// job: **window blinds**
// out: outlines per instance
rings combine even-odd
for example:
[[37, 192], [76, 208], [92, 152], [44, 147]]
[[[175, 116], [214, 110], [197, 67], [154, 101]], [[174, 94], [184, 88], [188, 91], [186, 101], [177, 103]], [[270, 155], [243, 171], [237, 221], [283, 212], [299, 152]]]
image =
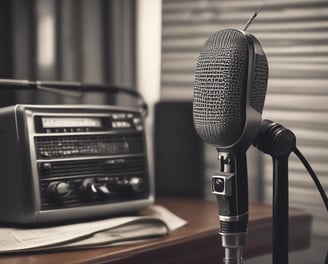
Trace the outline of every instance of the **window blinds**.
[[[298, 146], [311, 164], [316, 172], [325, 190], [328, 190], [328, 2], [324, 0], [278, 0], [272, 1], [239, 0], [163, 0], [162, 70], [161, 89], [161, 100], [172, 100], [179, 99], [188, 100], [192, 99], [195, 66], [198, 58], [200, 48], [209, 35], [224, 28], [243, 28], [256, 9], [265, 3], [261, 12], [248, 29], [260, 40], [267, 55], [269, 63], [269, 82], [263, 117], [273, 120], [286, 126], [296, 134]], [[328, 218], [321, 198], [310, 177], [294, 154], [289, 161], [290, 205], [304, 209], [314, 215], [313, 233], [328, 236], [326, 225]], [[260, 188], [264, 190], [264, 202], [272, 202], [272, 169], [270, 157], [265, 157], [262, 173], [257, 182], [264, 184]], [[209, 167], [211, 162], [207, 160]]]

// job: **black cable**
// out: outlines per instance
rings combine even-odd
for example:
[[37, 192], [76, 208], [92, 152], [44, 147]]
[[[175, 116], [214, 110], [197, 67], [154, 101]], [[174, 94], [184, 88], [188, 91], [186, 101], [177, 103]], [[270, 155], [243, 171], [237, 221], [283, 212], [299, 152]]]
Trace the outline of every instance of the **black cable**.
[[322, 198], [327, 210], [328, 210], [328, 199], [326, 194], [318, 178], [310, 165], [298, 148], [297, 149], [296, 145], [293, 151], [295, 154], [301, 161], [302, 162], [312, 178]]

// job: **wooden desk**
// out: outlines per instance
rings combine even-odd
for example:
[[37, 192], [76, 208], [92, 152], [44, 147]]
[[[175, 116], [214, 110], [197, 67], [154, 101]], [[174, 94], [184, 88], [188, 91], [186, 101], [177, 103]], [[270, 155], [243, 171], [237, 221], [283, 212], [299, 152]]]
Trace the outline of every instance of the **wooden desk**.
[[[188, 225], [173, 232], [169, 235], [162, 238], [158, 238], [130, 245], [84, 250], [53, 253], [31, 254], [20, 254], [1, 256], [0, 263], [13, 264], [25, 264], [92, 263], [99, 263], [130, 264], [134, 263], [151, 264], [159, 263], [162, 264], [176, 263], [183, 264], [216, 263], [223, 258], [224, 251], [220, 246], [218, 231], [217, 216], [217, 206], [215, 202], [186, 199], [162, 198], [155, 202], [164, 206], [173, 212], [188, 221]], [[252, 257], [271, 252], [271, 205], [250, 204], [250, 209], [249, 232], [248, 231], [247, 244], [244, 254], [245, 258]], [[312, 217], [300, 210], [294, 210], [290, 209], [290, 250], [296, 250], [309, 248], [311, 223]]]

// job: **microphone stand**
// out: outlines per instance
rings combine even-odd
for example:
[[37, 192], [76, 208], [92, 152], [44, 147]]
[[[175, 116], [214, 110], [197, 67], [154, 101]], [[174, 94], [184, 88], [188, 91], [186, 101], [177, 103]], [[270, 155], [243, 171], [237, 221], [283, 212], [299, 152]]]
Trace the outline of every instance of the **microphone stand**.
[[284, 158], [279, 158], [273, 157], [273, 216], [272, 239], [272, 264], [288, 264], [288, 232], [289, 228], [288, 223], [289, 204], [288, 185], [288, 157]]
[[258, 149], [267, 154], [271, 155], [273, 162], [273, 209], [272, 246], [272, 264], [288, 264], [288, 220], [289, 206], [288, 183], [288, 161], [290, 153], [292, 152], [296, 145], [296, 136], [288, 129], [284, 128], [284, 127], [269, 120], [264, 120], [262, 124], [256, 139], [255, 139], [254, 144]]

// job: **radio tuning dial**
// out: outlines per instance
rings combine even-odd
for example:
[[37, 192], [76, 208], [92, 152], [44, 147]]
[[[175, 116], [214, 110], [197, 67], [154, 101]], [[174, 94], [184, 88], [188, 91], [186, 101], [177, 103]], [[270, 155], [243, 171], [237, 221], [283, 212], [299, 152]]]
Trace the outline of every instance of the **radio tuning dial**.
[[62, 201], [66, 199], [71, 193], [70, 185], [68, 183], [64, 182], [53, 182], [49, 184], [47, 190], [47, 194], [49, 198], [55, 201]]

